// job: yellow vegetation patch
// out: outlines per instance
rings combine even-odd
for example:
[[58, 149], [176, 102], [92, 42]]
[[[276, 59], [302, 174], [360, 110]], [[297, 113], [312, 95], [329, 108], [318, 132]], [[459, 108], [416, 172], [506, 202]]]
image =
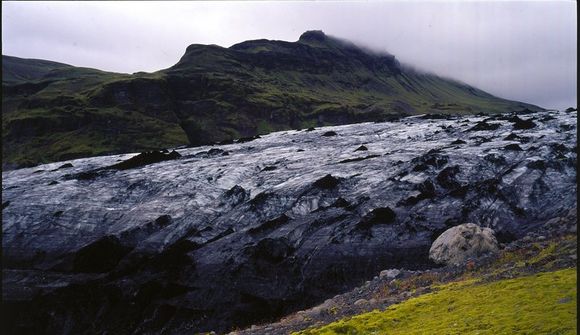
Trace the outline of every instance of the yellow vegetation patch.
[[390, 307], [384, 311], [374, 311], [332, 323], [321, 328], [306, 330], [295, 334], [305, 335], [350, 334], [497, 334], [576, 334], [577, 304], [577, 276], [575, 268], [482, 284], [471, 281], [453, 283], [441, 286], [438, 291], [420, 296]]

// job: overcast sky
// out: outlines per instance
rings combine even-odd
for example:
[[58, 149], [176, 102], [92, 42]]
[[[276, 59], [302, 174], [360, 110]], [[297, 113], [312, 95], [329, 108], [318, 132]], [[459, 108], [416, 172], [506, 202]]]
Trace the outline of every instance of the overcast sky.
[[499, 96], [537, 104], [543, 107], [561, 109], [576, 105], [577, 31], [576, 1], [545, 1], [523, 2], [489, 1], [467, 2], [418, 1], [406, 2], [384, 1], [346, 2], [314, 1], [280, 2], [267, 1], [255, 2], [2, 2], [2, 54], [28, 58], [37, 58], [119, 72], [154, 71], [169, 67], [177, 62], [190, 43], [215, 44], [226, 47], [245, 40], [262, 38], [295, 41], [305, 30], [317, 30], [395, 55], [400, 61], [437, 74], [455, 78]]

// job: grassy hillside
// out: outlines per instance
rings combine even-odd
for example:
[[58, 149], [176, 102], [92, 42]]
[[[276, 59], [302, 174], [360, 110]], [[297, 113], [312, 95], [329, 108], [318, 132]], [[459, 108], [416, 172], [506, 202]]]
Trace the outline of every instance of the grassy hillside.
[[[120, 105], [102, 106], [95, 103], [91, 98], [109, 84], [127, 81], [136, 81], [139, 76], [111, 73], [93, 69], [66, 66], [44, 71], [42, 76], [26, 83], [12, 84], [3, 80], [2, 121], [3, 153], [3, 168], [11, 168], [76, 158], [115, 153], [138, 151], [188, 144], [187, 137], [175, 117], [165, 117]], [[21, 60], [25, 65], [29, 60]], [[28, 65], [16, 68], [28, 68]]]
[[39, 80], [51, 71], [58, 69], [72, 68], [72, 66], [65, 64], [50, 61], [34, 59], [28, 59], [24, 60], [16, 57], [6, 56], [2, 56], [2, 79], [3, 83], [14, 84], [22, 83]]
[[374, 311], [330, 324], [321, 328], [308, 330], [296, 334], [311, 335], [354, 334], [496, 334], [576, 334], [577, 302], [577, 292], [576, 288], [577, 278], [576, 269], [567, 269], [545, 273], [513, 279], [505, 279], [490, 283], [462, 282], [447, 284], [437, 288], [436, 292], [423, 295], [392, 306], [384, 311]]
[[307, 32], [296, 42], [259, 40], [245, 42], [226, 48], [213, 45], [191, 45], [178, 63], [171, 68], [153, 73], [117, 74], [51, 62], [3, 56], [3, 102], [2, 107], [3, 169], [70, 158], [149, 149], [186, 144], [199, 145], [286, 129], [382, 120], [420, 113], [492, 113], [539, 108], [527, 104], [500, 99], [463, 83], [405, 69], [392, 55], [371, 54], [349, 43], [325, 35], [321, 32]]

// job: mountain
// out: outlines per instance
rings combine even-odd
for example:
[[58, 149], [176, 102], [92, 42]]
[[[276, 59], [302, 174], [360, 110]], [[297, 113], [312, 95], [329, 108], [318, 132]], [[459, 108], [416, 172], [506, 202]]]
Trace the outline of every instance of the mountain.
[[214, 45], [190, 45], [179, 62], [170, 68], [152, 73], [118, 74], [44, 61], [3, 56], [3, 100], [2, 109], [3, 169], [81, 157], [128, 152], [184, 145], [199, 145], [253, 136], [279, 130], [386, 120], [402, 116], [423, 113], [463, 114], [508, 112], [528, 109], [538, 111], [540, 107], [498, 98], [464, 83], [412, 70], [404, 66], [392, 55], [372, 52], [318, 31], [308, 31], [296, 42], [261, 40], [247, 41], [225, 48]]
[[[576, 218], [560, 220], [575, 213], [577, 194], [577, 111], [525, 113], [485, 116], [413, 116], [390, 122], [353, 124], [312, 130], [275, 132], [247, 142], [179, 149], [174, 152], [127, 154], [86, 158], [2, 172], [2, 334], [193, 334], [214, 331], [218, 333], [264, 323], [320, 303], [365, 283], [386, 269], [422, 270], [424, 276], [396, 282], [375, 280], [342, 305], [337, 298], [308, 323], [309, 313], [287, 321], [313, 326], [337, 318], [386, 307], [401, 293], [411, 293], [436, 279], [451, 280], [428, 256], [432, 243], [447, 229], [469, 222], [492, 229], [506, 256], [484, 273], [490, 276], [483, 283], [539, 271], [551, 271], [576, 265]], [[468, 287], [456, 293], [458, 303], [440, 303], [436, 311], [402, 318], [403, 335], [412, 332], [408, 322], [424, 327], [416, 333], [429, 333], [423, 321], [433, 315], [460, 313], [459, 329], [494, 321], [499, 311], [517, 314], [500, 333], [510, 333], [514, 329], [535, 334], [549, 326], [554, 331], [577, 310], [568, 290], [539, 294], [541, 288], [516, 292], [496, 307], [493, 303], [516, 287], [509, 285], [483, 300]], [[470, 296], [487, 309], [480, 314], [461, 314], [460, 302]], [[536, 307], [539, 299], [546, 307], [535, 317], [520, 317], [516, 304]], [[572, 235], [573, 246], [565, 249], [545, 242], [558, 235]], [[540, 319], [543, 327], [516, 328], [523, 319]], [[285, 331], [249, 329], [248, 334], [289, 334]], [[549, 287], [559, 281], [556, 273], [541, 282]], [[475, 284], [467, 268], [466, 279]], [[369, 304], [353, 303], [364, 298]], [[562, 314], [562, 319], [545, 319]]]
[[2, 78], [3, 84], [20, 84], [32, 81], [40, 80], [46, 75], [53, 70], [73, 67], [69, 65], [50, 61], [34, 59], [24, 59], [8, 56], [3, 56], [2, 63]]

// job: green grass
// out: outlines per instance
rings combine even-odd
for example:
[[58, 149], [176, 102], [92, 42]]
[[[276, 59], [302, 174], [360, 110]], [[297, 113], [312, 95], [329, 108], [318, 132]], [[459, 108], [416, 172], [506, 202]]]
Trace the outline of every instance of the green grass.
[[57, 69], [68, 68], [72, 66], [66, 64], [43, 60], [33, 59], [28, 59], [22, 60], [20, 58], [2, 55], [2, 80], [3, 84], [16, 84], [38, 80], [50, 72]]
[[484, 284], [469, 280], [448, 284], [438, 287], [436, 292], [423, 295], [389, 307], [384, 311], [374, 311], [332, 323], [320, 328], [310, 329], [293, 334], [297, 335], [364, 334], [512, 334], [576, 334], [577, 304], [577, 274], [575, 268], [544, 273], [513, 279], [506, 279]]
[[[177, 124], [168, 122], [136, 112], [128, 112], [113, 108], [95, 110], [77, 110], [69, 112], [53, 112], [45, 110], [29, 110], [24, 113], [16, 113], [3, 116], [3, 128], [8, 126], [15, 121], [21, 121], [33, 124], [44, 132], [36, 136], [22, 137], [18, 139], [5, 138], [3, 142], [3, 160], [24, 165], [30, 165], [36, 163], [45, 163], [68, 159], [101, 155], [106, 154], [139, 151], [172, 147], [188, 143], [185, 132]], [[99, 120], [92, 122], [82, 122], [78, 129], [70, 130], [58, 128], [61, 121], [75, 118], [81, 120], [83, 116]], [[4, 135], [9, 133], [7, 129], [3, 129]], [[43, 123], [50, 125], [44, 127], [49, 129], [43, 129]]]
[[258, 134], [265, 134], [269, 133], [273, 131], [273, 129], [270, 124], [266, 121], [265, 120], [261, 120], [258, 122], [257, 129]]

